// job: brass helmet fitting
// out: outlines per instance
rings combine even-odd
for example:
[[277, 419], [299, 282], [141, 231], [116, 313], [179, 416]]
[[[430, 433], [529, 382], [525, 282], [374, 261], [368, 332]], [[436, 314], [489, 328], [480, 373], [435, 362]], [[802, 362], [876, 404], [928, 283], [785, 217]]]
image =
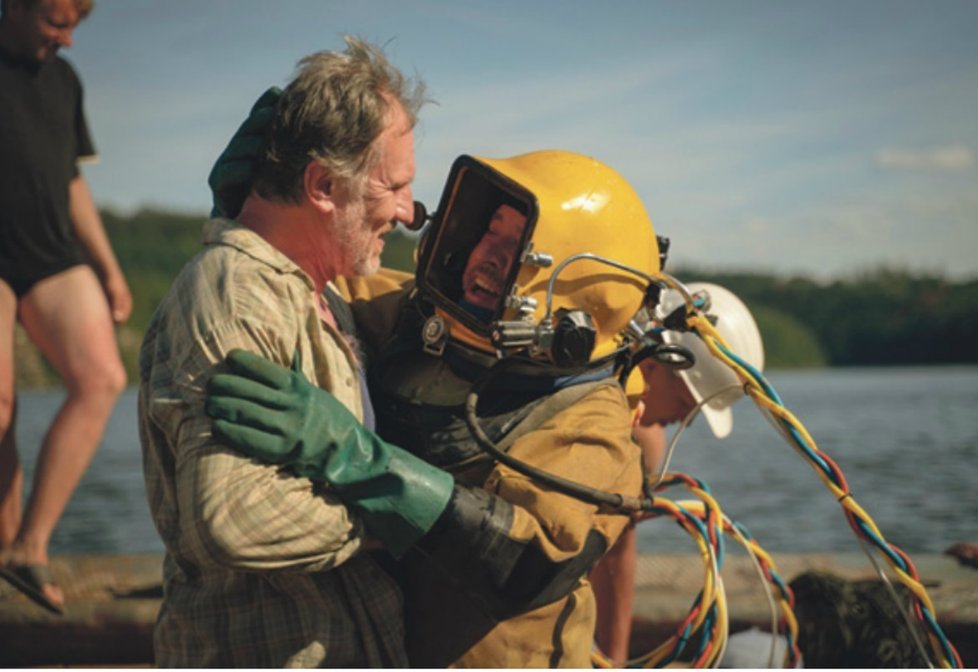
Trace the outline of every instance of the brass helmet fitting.
[[[648, 289], [661, 270], [656, 233], [641, 201], [628, 182], [608, 166], [592, 158], [566, 151], [546, 150], [498, 160], [461, 155], [453, 164], [437, 212], [433, 215], [420, 252], [417, 277], [419, 290], [435, 305], [436, 314], [427, 327], [425, 337], [430, 346], [448, 339], [500, 357], [521, 352], [561, 367], [579, 367], [611, 355], [622, 347], [624, 333], [646, 299]], [[481, 281], [472, 267], [485, 250], [484, 238], [509, 236], [512, 249], [509, 258], [488, 262]]]

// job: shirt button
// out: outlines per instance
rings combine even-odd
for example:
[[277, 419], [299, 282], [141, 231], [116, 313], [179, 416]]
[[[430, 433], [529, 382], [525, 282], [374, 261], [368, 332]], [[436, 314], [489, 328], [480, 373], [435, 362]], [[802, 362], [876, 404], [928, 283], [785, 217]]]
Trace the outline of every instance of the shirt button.
[[345, 380], [347, 387], [353, 387], [353, 379], [349, 377]]

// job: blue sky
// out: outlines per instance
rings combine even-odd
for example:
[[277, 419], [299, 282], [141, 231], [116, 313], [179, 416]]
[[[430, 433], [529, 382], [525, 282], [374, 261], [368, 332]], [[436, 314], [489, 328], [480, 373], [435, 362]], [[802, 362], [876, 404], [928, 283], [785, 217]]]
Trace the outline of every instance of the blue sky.
[[619, 170], [641, 194], [658, 232], [672, 238], [674, 263], [828, 278], [889, 266], [965, 278], [978, 277], [978, 7], [974, 0], [826, 0], [604, 1], [546, 0], [489, 1], [379, 0], [97, 0], [94, 13], [75, 33], [75, 46], [64, 53], [77, 67], [86, 87], [86, 106], [102, 161], [84, 170], [99, 204], [127, 211], [146, 205], [204, 213], [210, 202], [205, 180], [212, 163], [258, 94], [271, 84], [285, 85], [303, 54], [342, 47], [341, 33], [356, 34], [381, 44], [400, 69], [422, 76], [437, 104], [425, 107], [417, 134], [416, 198], [434, 207], [452, 159], [463, 153], [500, 158], [535, 149], [560, 148], [592, 155]]

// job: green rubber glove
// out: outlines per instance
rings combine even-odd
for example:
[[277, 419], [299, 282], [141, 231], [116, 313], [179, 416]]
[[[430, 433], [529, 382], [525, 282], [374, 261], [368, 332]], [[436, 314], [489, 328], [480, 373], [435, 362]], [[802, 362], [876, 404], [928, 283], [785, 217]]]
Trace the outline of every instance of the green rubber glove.
[[258, 99], [251, 108], [249, 115], [239, 127], [215, 163], [208, 177], [208, 184], [212, 190], [213, 206], [211, 216], [236, 217], [251, 189], [254, 167], [264, 148], [266, 139], [265, 135], [274, 116], [277, 103], [283, 92], [277, 87], [270, 87]]
[[398, 557], [430, 530], [449, 503], [455, 482], [452, 476], [396, 446], [387, 443], [365, 427], [329, 393], [309, 383], [299, 369], [297, 357], [291, 371], [250, 352], [235, 349], [225, 358], [230, 373], [215, 374], [209, 382], [205, 410], [214, 420], [214, 433], [243, 453], [263, 461], [291, 466], [300, 475], [330, 484], [346, 504], [360, 511], [371, 534], [381, 540], [392, 554]]

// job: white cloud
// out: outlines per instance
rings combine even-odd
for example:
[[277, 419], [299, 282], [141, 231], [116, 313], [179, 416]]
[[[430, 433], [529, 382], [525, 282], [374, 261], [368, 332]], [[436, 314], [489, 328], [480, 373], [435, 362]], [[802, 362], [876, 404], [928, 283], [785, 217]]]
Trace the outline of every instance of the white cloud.
[[961, 172], [973, 169], [976, 164], [975, 153], [968, 147], [960, 145], [954, 145], [918, 151], [897, 149], [883, 149], [877, 152], [875, 159], [877, 165], [883, 169], [935, 172]]

